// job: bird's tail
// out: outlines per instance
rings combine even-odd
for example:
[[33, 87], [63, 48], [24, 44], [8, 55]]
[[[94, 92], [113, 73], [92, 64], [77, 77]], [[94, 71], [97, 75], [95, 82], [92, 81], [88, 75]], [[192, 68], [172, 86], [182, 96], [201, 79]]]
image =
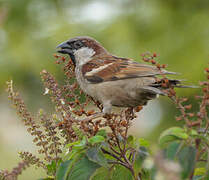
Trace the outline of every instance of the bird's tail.
[[187, 81], [185, 80], [169, 79], [167, 79], [167, 83], [166, 80], [162, 79], [161, 80], [156, 82], [157, 83], [155, 83], [150, 86], [157, 88], [167, 88], [167, 86], [163, 84], [165, 84], [165, 83], [169, 84], [171, 86], [179, 88], [199, 88], [198, 86], [190, 85], [188, 85], [182, 84], [182, 81]]
[[169, 79], [161, 79], [159, 80], [158, 80], [154, 83], [148, 86], [144, 87], [145, 90], [150, 92], [150, 93], [162, 95], [166, 95], [165, 91], [163, 91], [169, 88], [169, 87], [186, 88], [198, 88], [198, 86], [188, 85], [181, 84], [183, 83], [181, 82], [186, 80]]

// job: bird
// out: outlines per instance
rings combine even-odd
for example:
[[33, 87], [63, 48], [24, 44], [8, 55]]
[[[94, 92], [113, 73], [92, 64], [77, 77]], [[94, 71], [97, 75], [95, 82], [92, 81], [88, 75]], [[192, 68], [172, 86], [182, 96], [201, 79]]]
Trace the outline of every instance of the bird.
[[[162, 75], [171, 74], [176, 74], [175, 72], [171, 72], [164, 69], [160, 69], [155, 66], [139, 63], [131, 59], [118, 57], [113, 55], [104, 48], [98, 41], [91, 37], [85, 36], [79, 36], [70, 39], [62, 43], [57, 46], [58, 50], [57, 51], [58, 53], [65, 54], [69, 55], [72, 61], [75, 66], [75, 75], [78, 83], [80, 87], [85, 93], [101, 103], [103, 105], [102, 114], [111, 114], [113, 106], [120, 107], [133, 107], [142, 106], [146, 105], [148, 101], [155, 98], [160, 95], [166, 95], [160, 82], [158, 76], [164, 74]], [[173, 86], [179, 86], [181, 80], [168, 79], [169, 83]]]

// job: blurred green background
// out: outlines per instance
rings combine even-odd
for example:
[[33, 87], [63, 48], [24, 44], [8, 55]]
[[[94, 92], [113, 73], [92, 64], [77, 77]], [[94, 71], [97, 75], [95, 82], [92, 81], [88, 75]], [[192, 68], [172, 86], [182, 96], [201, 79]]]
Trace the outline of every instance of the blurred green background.
[[[160, 63], [169, 64], [168, 69], [172, 71], [176, 71], [181, 73], [178, 78], [188, 80], [189, 84], [197, 85], [200, 80], [204, 80], [203, 68], [207, 66], [209, 55], [209, 0], [192, 0], [188, 1], [176, 0], [82, 0], [0, 0], [0, 124], [0, 169], [11, 169], [18, 162], [17, 151], [24, 150], [36, 151], [31, 141], [31, 137], [27, 133], [21, 122], [17, 117], [14, 111], [9, 104], [5, 90], [7, 80], [13, 79], [16, 87], [21, 93], [29, 108], [33, 112], [37, 112], [39, 108], [43, 108], [50, 112], [52, 107], [48, 98], [42, 95], [44, 90], [40, 78], [39, 74], [42, 69], [46, 69], [56, 76], [60, 81], [64, 78], [60, 66], [54, 64], [55, 60], [53, 56], [56, 46], [63, 41], [73, 37], [83, 35], [92, 36], [103, 44], [109, 51], [118, 56], [131, 58], [141, 62], [140, 54], [147, 51], [156, 52], [160, 55]], [[139, 119], [135, 122], [135, 126], [130, 130], [138, 136], [144, 137], [156, 145], [160, 132], [164, 129], [173, 125], [177, 125], [181, 126], [182, 122], [176, 122], [174, 117], [177, 111], [171, 101], [167, 97], [162, 97], [157, 100], [150, 102], [139, 115]], [[180, 96], [188, 96], [193, 104], [195, 94], [199, 93], [200, 89], [181, 89], [177, 91]], [[23, 174], [19, 179], [36, 179], [41, 177], [43, 172], [37, 172], [31, 169]], [[193, 109], [197, 109], [198, 105], [194, 105]]]

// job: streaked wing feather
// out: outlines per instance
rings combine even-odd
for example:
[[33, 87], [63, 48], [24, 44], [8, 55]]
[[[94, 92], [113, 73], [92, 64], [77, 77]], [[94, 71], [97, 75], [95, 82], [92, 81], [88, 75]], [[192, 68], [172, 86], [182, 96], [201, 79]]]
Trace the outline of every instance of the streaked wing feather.
[[112, 56], [106, 56], [102, 58], [97, 58], [93, 59], [84, 65], [83, 64], [82, 72], [85, 77], [89, 82], [94, 83], [119, 80], [124, 79], [142, 77], [153, 76], [163, 74], [173, 74], [172, 72], [164, 71], [160, 71], [157, 67], [138, 63], [126, 58], [119, 58]]

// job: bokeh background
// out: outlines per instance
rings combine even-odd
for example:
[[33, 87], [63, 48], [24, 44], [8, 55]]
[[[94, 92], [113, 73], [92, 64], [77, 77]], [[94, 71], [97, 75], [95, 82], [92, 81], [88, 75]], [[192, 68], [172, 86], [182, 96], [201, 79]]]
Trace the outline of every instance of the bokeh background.
[[[140, 54], [147, 51], [156, 52], [160, 55], [160, 63], [169, 64], [168, 69], [174, 71], [180, 72], [179, 79], [187, 79], [187, 83], [197, 85], [200, 80], [204, 80], [204, 75], [203, 70], [209, 61], [209, 0], [192, 0], [188, 1], [176, 0], [60, 0], [0, 0], [0, 169], [10, 169], [15, 166], [19, 159], [17, 153], [22, 150], [35, 152], [35, 148], [31, 141], [32, 138], [27, 133], [26, 129], [17, 117], [8, 100], [5, 91], [6, 86], [5, 81], [13, 79], [16, 87], [21, 93], [28, 107], [33, 113], [37, 112], [40, 107], [50, 112], [54, 111], [47, 96], [43, 96], [44, 89], [41, 82], [39, 74], [41, 70], [46, 69], [56, 76], [60, 82], [64, 78], [60, 66], [54, 64], [54, 58], [55, 48], [59, 43], [72, 37], [84, 35], [91, 36], [99, 41], [111, 52], [116, 55], [123, 57], [128, 57], [140, 62], [141, 60]], [[177, 112], [172, 102], [166, 97], [162, 97], [157, 100], [150, 102], [139, 115], [139, 119], [137, 119], [131, 133], [145, 138], [153, 144], [157, 144], [157, 140], [161, 131], [170, 126], [176, 125], [181, 126], [183, 123], [175, 121], [175, 116]], [[43, 172], [30, 168], [29, 171], [24, 172], [20, 179], [36, 179], [41, 177]], [[180, 96], [188, 96], [193, 104], [195, 94], [199, 93], [200, 89], [181, 89], [177, 91]], [[195, 109], [199, 106], [194, 104], [193, 109]]]

